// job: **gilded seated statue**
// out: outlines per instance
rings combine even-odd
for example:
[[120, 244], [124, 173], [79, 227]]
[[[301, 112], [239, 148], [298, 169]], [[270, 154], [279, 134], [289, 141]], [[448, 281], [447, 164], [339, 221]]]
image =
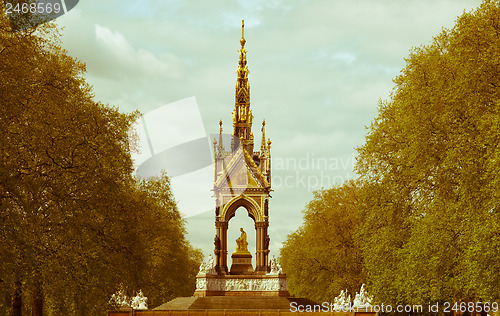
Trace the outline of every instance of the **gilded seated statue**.
[[248, 244], [247, 239], [247, 235], [243, 228], [240, 228], [241, 233], [240, 238], [239, 236], [236, 240], [237, 247], [236, 245], [236, 252], [248, 252], [248, 247], [247, 249]]

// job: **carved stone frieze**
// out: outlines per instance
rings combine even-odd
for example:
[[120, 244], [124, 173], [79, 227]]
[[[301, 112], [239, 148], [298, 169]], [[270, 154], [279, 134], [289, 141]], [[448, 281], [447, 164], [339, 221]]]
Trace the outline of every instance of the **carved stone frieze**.
[[207, 279], [205, 278], [197, 278], [196, 283], [196, 290], [207, 290]]
[[221, 291], [287, 291], [287, 286], [286, 277], [282, 275], [280, 276], [270, 276], [262, 278], [226, 278], [228, 277], [216, 278], [201, 276], [197, 276], [196, 290]]

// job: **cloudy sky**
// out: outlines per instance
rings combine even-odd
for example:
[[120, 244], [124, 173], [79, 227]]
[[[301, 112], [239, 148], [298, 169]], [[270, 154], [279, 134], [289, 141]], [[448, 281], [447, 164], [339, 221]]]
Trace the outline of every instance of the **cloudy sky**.
[[[393, 86], [392, 79], [399, 74], [412, 47], [426, 44], [445, 27], [452, 27], [457, 16], [478, 6], [481, 0], [338, 0], [306, 0], [288, 1], [272, 0], [208, 1], [164, 0], [82, 0], [75, 8], [56, 21], [64, 27], [62, 45], [72, 55], [87, 63], [87, 79], [94, 87], [96, 99], [117, 107], [125, 113], [138, 109], [146, 115], [138, 125], [138, 133], [143, 136], [143, 150], [135, 157], [138, 164], [167, 149], [217, 134], [219, 118], [224, 121], [225, 132], [231, 132], [231, 115], [234, 105], [234, 92], [241, 25], [241, 20], [245, 19], [245, 33], [256, 147], [260, 147], [260, 122], [266, 118], [266, 134], [272, 141], [272, 184], [274, 190], [270, 205], [271, 253], [277, 255], [280, 246], [288, 234], [298, 228], [302, 221], [302, 211], [313, 196], [313, 191], [356, 176], [352, 169], [357, 147], [364, 143], [366, 128], [376, 115], [378, 100], [387, 98]], [[172, 178], [174, 192], [181, 211], [187, 216], [189, 240], [207, 255], [213, 251], [214, 217], [211, 197], [212, 167], [204, 163], [210, 144], [193, 151], [193, 160], [202, 163]], [[230, 223], [229, 252], [241, 226], [249, 233], [250, 246], [254, 249], [253, 221], [240, 209]]]

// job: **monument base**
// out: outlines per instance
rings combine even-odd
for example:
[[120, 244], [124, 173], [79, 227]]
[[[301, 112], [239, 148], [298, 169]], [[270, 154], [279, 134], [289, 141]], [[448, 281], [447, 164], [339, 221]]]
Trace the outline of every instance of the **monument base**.
[[249, 275], [214, 275], [198, 274], [196, 278], [196, 290], [194, 296], [268, 296], [289, 297], [289, 292], [287, 291], [286, 274]]
[[230, 274], [233, 275], [249, 275], [253, 274], [254, 270], [251, 263], [252, 259], [252, 255], [248, 252], [234, 252], [231, 257], [232, 259], [232, 264], [230, 270]]
[[[247, 311], [246, 315], [259, 315], [261, 311], [266, 311], [265, 315], [277, 315], [281, 312], [290, 312], [290, 305], [316, 305], [310, 300], [302, 298], [282, 297], [263, 297], [239, 296], [237, 297], [209, 296], [207, 297], [180, 297], [153, 309], [158, 313], [162, 310], [176, 311], [185, 310], [191, 310], [202, 311], [201, 315], [231, 315], [237, 316], [243, 315], [243, 311]], [[203, 313], [203, 311], [210, 311], [210, 313]], [[231, 314], [231, 310], [237, 313]], [[219, 314], [216, 312], [220, 310]], [[251, 311], [254, 313], [249, 313]]]
[[258, 315], [276, 316], [293, 315], [298, 313], [303, 314], [296, 310], [297, 305], [304, 311], [314, 311], [313, 315], [336, 316], [377, 316], [379, 312], [375, 312], [368, 308], [355, 308], [345, 311], [324, 310], [324, 307], [308, 299], [291, 297], [253, 297], [247, 296], [235, 297], [214, 296], [210, 297], [179, 297], [159, 306], [149, 310], [107, 311], [107, 316], [128, 316], [132, 315], [141, 316], [181, 316], [200, 315], [223, 316]]

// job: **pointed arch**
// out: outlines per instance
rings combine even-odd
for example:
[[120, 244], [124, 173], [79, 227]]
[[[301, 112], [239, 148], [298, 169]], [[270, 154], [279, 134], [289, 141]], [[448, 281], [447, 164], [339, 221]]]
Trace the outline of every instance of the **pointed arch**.
[[236, 210], [240, 207], [244, 207], [248, 212], [248, 216], [252, 218], [254, 222], [262, 220], [262, 212], [259, 205], [251, 198], [244, 194], [235, 197], [230, 200], [223, 208], [220, 220], [228, 222], [235, 214]]

